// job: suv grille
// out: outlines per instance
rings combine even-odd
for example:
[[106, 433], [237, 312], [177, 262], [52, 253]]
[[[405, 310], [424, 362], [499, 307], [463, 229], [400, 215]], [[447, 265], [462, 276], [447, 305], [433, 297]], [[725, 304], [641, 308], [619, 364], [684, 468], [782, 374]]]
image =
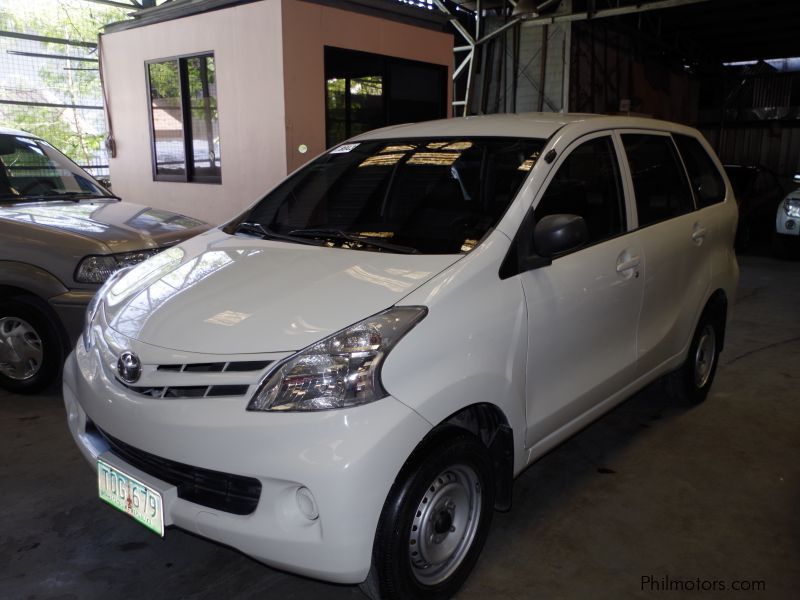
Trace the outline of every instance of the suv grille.
[[117, 379], [119, 383], [134, 392], [155, 398], [197, 398], [231, 396], [244, 396], [247, 392], [251, 383], [227, 383], [203, 385], [183, 385], [198, 381], [191, 378], [209, 374], [212, 379], [219, 373], [246, 373], [260, 372], [274, 362], [266, 359], [259, 361], [243, 361], [156, 365], [155, 373], [163, 373], [168, 376], [177, 384], [173, 385], [162, 385], [136, 386], [127, 384]]
[[97, 428], [100, 433], [108, 443], [113, 453], [133, 466], [156, 478], [176, 486], [179, 498], [207, 507], [238, 515], [248, 515], [254, 512], [259, 501], [262, 486], [260, 482], [254, 478], [225, 473], [192, 466], [162, 458], [135, 448]]

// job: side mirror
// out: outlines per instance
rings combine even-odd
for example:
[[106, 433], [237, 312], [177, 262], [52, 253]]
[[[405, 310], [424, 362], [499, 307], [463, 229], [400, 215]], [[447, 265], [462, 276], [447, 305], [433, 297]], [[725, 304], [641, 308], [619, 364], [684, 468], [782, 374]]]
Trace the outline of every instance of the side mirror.
[[97, 181], [107, 189], [111, 192], [111, 181], [109, 177], [99, 177], [101, 178], [96, 178]]
[[581, 246], [588, 241], [588, 230], [584, 219], [580, 216], [569, 214], [556, 214], [543, 217], [535, 226], [533, 234], [534, 247], [538, 255], [548, 259], [555, 255]]

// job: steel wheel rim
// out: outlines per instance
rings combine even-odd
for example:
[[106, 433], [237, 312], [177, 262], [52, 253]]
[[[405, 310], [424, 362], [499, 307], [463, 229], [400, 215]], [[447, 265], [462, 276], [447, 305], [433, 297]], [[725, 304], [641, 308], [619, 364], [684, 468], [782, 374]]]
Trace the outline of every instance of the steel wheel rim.
[[43, 359], [43, 346], [41, 338], [35, 328], [28, 322], [18, 317], [1, 317], [0, 322], [0, 374], [16, 381], [24, 381], [33, 378], [40, 371]]
[[710, 325], [705, 325], [700, 336], [694, 358], [694, 377], [696, 388], [703, 388], [709, 381], [713, 368], [716, 352], [716, 338], [714, 328]]
[[454, 465], [444, 470], [431, 481], [415, 511], [408, 542], [411, 570], [416, 580], [425, 585], [435, 585], [447, 579], [461, 564], [468, 553], [476, 536], [483, 501], [480, 481], [475, 469], [466, 465]]

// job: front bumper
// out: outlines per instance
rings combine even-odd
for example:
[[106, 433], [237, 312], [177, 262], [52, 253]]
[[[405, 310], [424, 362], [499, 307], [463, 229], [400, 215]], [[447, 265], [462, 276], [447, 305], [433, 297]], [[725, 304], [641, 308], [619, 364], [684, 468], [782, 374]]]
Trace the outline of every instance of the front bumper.
[[[351, 409], [311, 413], [246, 413], [247, 398], [147, 398], [130, 391], [109, 376], [96, 349], [86, 352], [80, 340], [64, 367], [64, 397], [70, 430], [82, 454], [96, 468], [97, 457], [110, 449], [104, 439], [87, 428], [87, 421], [127, 444], [154, 455], [196, 467], [256, 478], [263, 485], [256, 511], [244, 517], [179, 499], [169, 483], [149, 480], [164, 493], [165, 522], [235, 548], [271, 566], [329, 581], [350, 584], [364, 581], [370, 568], [373, 540], [383, 504], [399, 470], [418, 442], [430, 431], [431, 424], [392, 397]], [[308, 487], [316, 501], [320, 516], [314, 520], [306, 519], [298, 508], [296, 498], [299, 487]], [[133, 474], [140, 473], [117, 458], [114, 465]]]
[[776, 233], [779, 235], [795, 238], [800, 237], [800, 218], [787, 215], [784, 209], [784, 205], [782, 202], [779, 206], [776, 217]]

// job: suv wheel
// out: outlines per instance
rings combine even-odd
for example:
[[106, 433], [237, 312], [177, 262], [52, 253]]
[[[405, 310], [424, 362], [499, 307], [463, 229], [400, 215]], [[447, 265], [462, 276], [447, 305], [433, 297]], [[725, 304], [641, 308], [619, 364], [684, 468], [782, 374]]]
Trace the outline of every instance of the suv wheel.
[[36, 299], [25, 296], [17, 296], [0, 302], [0, 387], [17, 393], [30, 394], [40, 391], [49, 385], [58, 375], [63, 357], [63, 352], [57, 324]]
[[472, 434], [461, 430], [456, 430], [414, 452], [395, 482], [382, 512], [374, 545], [372, 569], [367, 580], [360, 587], [372, 599], [384, 598], [405, 600], [447, 598], [454, 594], [466, 579], [478, 558], [489, 530], [494, 504], [494, 475], [492, 461], [484, 444]]
[[686, 361], [679, 369], [667, 376], [666, 380], [668, 393], [677, 400], [693, 404], [698, 404], [705, 400], [713, 382], [719, 359], [725, 327], [725, 316], [724, 309], [715, 304], [710, 304], [704, 311], [698, 323], [691, 343]]

